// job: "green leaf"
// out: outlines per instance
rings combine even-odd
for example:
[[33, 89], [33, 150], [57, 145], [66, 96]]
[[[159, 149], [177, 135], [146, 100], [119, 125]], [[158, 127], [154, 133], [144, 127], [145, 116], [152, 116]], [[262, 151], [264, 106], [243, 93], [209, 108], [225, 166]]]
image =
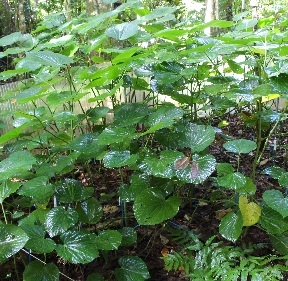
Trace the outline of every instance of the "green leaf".
[[42, 96], [46, 95], [47, 88], [38, 86], [34, 86], [36, 87], [31, 87], [21, 92], [15, 96], [15, 98], [17, 101], [17, 103], [25, 103], [29, 101], [37, 100], [37, 99], [42, 97]]
[[235, 31], [243, 31], [241, 30], [249, 29], [253, 27], [257, 24], [258, 21], [255, 19], [248, 20], [245, 19], [243, 20], [235, 27]]
[[8, 157], [1, 162], [0, 163], [0, 176], [1, 180], [7, 179], [25, 172], [25, 173], [31, 168], [33, 164], [36, 164], [36, 159], [29, 152], [25, 151], [18, 151], [13, 153]]
[[103, 276], [101, 274], [97, 273], [93, 273], [89, 275], [88, 276], [86, 280], [87, 281], [105, 281]]
[[30, 70], [28, 69], [16, 69], [12, 70], [9, 70], [1, 72], [0, 73], [0, 81], [2, 80], [4, 81], [8, 79], [16, 76], [20, 74], [22, 74]]
[[98, 249], [105, 250], [117, 250], [121, 243], [122, 237], [120, 233], [116, 230], [106, 230], [98, 232], [96, 242]]
[[178, 211], [180, 203], [178, 198], [174, 196], [169, 197], [166, 201], [165, 196], [161, 190], [153, 189], [147, 189], [138, 194], [135, 200], [133, 208], [135, 216], [137, 220], [140, 225], [152, 225], [160, 223], [175, 216]]
[[26, 244], [25, 247], [31, 249], [31, 250], [41, 254], [45, 253], [49, 253], [53, 251], [55, 249], [56, 245], [56, 244], [53, 240], [48, 238], [46, 239], [43, 237], [32, 237], [34, 238], [30, 238]]
[[216, 159], [211, 155], [206, 155], [202, 156], [195, 154], [193, 156], [193, 160], [185, 169], [181, 170], [176, 170], [175, 172], [178, 179], [187, 182], [197, 184], [204, 182], [213, 172], [215, 170], [216, 164]]
[[124, 104], [116, 107], [114, 113], [114, 124], [120, 126], [126, 126], [133, 125], [139, 123], [142, 119], [148, 115], [148, 106], [144, 104], [130, 103], [126, 103]]
[[88, 109], [86, 113], [89, 118], [90, 116], [89, 120], [94, 121], [94, 122], [99, 120], [101, 118], [105, 117], [110, 110], [108, 107], [102, 106], [101, 107], [97, 107]]
[[73, 59], [70, 58], [61, 54], [52, 52], [53, 51], [39, 51], [37, 52], [31, 52], [26, 54], [26, 58], [23, 59], [27, 61], [28, 62], [37, 63], [41, 66], [46, 66], [59, 67], [64, 66], [64, 65], [73, 63]]
[[125, 23], [119, 24], [107, 29], [105, 33], [106, 33], [106, 35], [113, 38], [117, 40], [125, 40], [135, 35], [138, 31], [138, 25], [134, 22], [127, 22]]
[[214, 140], [215, 133], [213, 128], [210, 126], [191, 124], [193, 123], [188, 123], [188, 124], [179, 130], [175, 136], [177, 139], [180, 147], [189, 147], [191, 148], [193, 153], [202, 151], [210, 145]]
[[16, 191], [18, 190], [21, 185], [21, 183], [19, 182], [4, 181], [0, 186], [0, 203], [2, 204], [5, 199], [7, 198]]
[[253, 93], [255, 97], [258, 97], [269, 96], [270, 93], [271, 95], [272, 87], [270, 84], [262, 84], [254, 88], [253, 89]]
[[107, 128], [99, 135], [98, 140], [98, 144], [101, 145], [106, 145], [116, 143], [120, 143], [122, 142], [130, 139], [131, 140], [137, 136], [139, 135], [136, 133], [134, 128], [121, 128], [117, 127], [119, 128]]
[[284, 218], [288, 216], [288, 198], [284, 198], [282, 193], [278, 190], [266, 190], [263, 194], [263, 199], [268, 206], [272, 209], [280, 213], [283, 217]]
[[21, 32], [15, 32], [10, 34], [6, 36], [5, 36], [0, 39], [0, 46], [4, 46], [11, 45], [21, 40], [22, 40], [22, 39], [24, 35], [21, 34]]
[[232, 212], [230, 212], [222, 218], [219, 228], [219, 231], [222, 236], [226, 239], [233, 242], [237, 242], [236, 241], [239, 237], [241, 235], [243, 223], [243, 219], [241, 214], [236, 214]]
[[89, 198], [89, 199], [82, 202], [80, 203], [82, 204], [78, 205], [77, 210], [79, 216], [79, 220], [83, 223], [95, 224], [95, 223], [99, 222], [103, 214], [102, 207], [98, 200], [97, 200], [94, 198]]
[[55, 188], [52, 184], [48, 184], [48, 177], [44, 176], [40, 176], [40, 177], [35, 178], [25, 182], [21, 189], [17, 193], [21, 195], [28, 196], [38, 198], [42, 200], [44, 200], [50, 197], [54, 194]]
[[183, 110], [173, 105], [164, 105], [156, 110], [156, 111], [149, 116], [148, 121], [148, 125], [153, 128], [153, 126], [157, 126], [157, 130], [161, 129], [162, 128], [167, 127], [171, 125], [176, 121], [173, 120], [181, 118], [183, 116], [184, 112]]
[[80, 263], [88, 263], [92, 261], [99, 256], [97, 245], [96, 244], [97, 238], [96, 234], [73, 231], [68, 231], [64, 233], [60, 237], [64, 244], [58, 244], [56, 247], [57, 254], [65, 260], [75, 264]]
[[57, 235], [61, 234], [66, 231], [76, 223], [78, 219], [78, 215], [76, 211], [74, 209], [70, 208], [66, 210], [64, 206], [60, 206], [53, 208], [48, 212], [46, 216], [45, 227], [50, 237], [53, 237]]
[[284, 233], [283, 235], [270, 235], [270, 240], [274, 248], [282, 255], [287, 255], [288, 253], [288, 235], [287, 237]]
[[288, 188], [288, 173], [286, 172], [287, 173], [283, 173], [278, 180], [279, 185], [285, 187], [287, 190]]
[[217, 180], [219, 185], [225, 187], [225, 188], [236, 189], [242, 188], [245, 184], [246, 182], [246, 178], [243, 174], [239, 172], [234, 172], [236, 173], [229, 174], [222, 177], [218, 177]]
[[249, 153], [253, 150], [255, 150], [257, 146], [255, 142], [253, 141], [248, 140], [244, 139], [237, 139], [239, 140], [234, 140], [227, 142], [223, 145], [224, 148], [230, 152], [239, 153], [237, 154], [244, 153]]
[[27, 234], [18, 226], [17, 226], [10, 224], [1, 224], [0, 227], [0, 263], [2, 263], [7, 260], [6, 259], [15, 254], [24, 247], [29, 238]]
[[220, 177], [223, 176], [230, 174], [232, 174], [234, 171], [234, 169], [232, 165], [228, 163], [218, 163], [216, 167], [218, 176]]
[[138, 155], [134, 154], [135, 155], [130, 155], [130, 151], [126, 150], [128, 151], [111, 151], [107, 153], [106, 154], [103, 159], [103, 160], [105, 167], [109, 168], [120, 167], [133, 164], [134, 163], [135, 163], [138, 157]]
[[123, 228], [118, 230], [118, 231], [122, 236], [121, 246], [129, 246], [137, 243], [137, 233], [135, 229], [131, 227], [123, 227]]
[[265, 205], [262, 209], [260, 220], [259, 222], [263, 228], [267, 230], [270, 234], [281, 234], [288, 230], [288, 218], [283, 218], [281, 214]]
[[157, 157], [153, 155], [147, 155], [140, 165], [139, 166], [139, 167], [145, 174], [152, 175], [156, 177], [168, 178], [172, 178], [174, 175], [174, 162], [178, 159], [182, 158], [183, 157], [183, 153], [176, 151], [169, 150], [165, 150], [160, 152], [160, 159]]
[[274, 179], [280, 179], [280, 178], [284, 173], [285, 175], [285, 169], [281, 168], [282, 167], [273, 166], [271, 167], [269, 167], [265, 169], [262, 173], [264, 174], [268, 174], [269, 175]]
[[58, 184], [56, 184], [56, 196], [57, 198], [60, 202], [69, 203], [76, 201], [80, 201], [84, 199], [84, 188], [82, 184], [78, 181], [73, 179], [67, 178], [63, 180]]
[[25, 268], [23, 275], [23, 281], [33, 281], [37, 280], [42, 281], [55, 281], [59, 280], [59, 276], [60, 274], [58, 267], [54, 264], [50, 263], [46, 264], [44, 264], [37, 260], [30, 262]]
[[116, 269], [115, 272], [116, 279], [119, 281], [141, 281], [146, 280], [151, 277], [150, 276], [145, 263], [144, 263], [142, 259], [136, 256], [124, 256], [119, 259], [119, 265], [122, 267]]

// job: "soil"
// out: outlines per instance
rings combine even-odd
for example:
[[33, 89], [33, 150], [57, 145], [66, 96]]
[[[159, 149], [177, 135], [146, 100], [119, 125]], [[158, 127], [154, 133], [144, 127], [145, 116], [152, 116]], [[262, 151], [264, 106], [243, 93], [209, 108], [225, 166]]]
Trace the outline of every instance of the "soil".
[[[213, 185], [213, 180], [209, 180], [200, 185], [192, 187], [187, 183], [188, 191], [177, 216], [161, 225], [153, 226], [137, 226], [137, 222], [133, 219], [131, 207], [128, 203], [128, 216], [131, 215], [128, 221], [128, 226], [136, 228], [138, 238], [137, 244], [127, 247], [121, 247], [116, 251], [103, 252], [100, 257], [91, 263], [84, 265], [73, 265], [65, 262], [55, 255], [47, 255], [47, 262], [54, 262], [62, 273], [72, 279], [61, 276], [60, 280], [85, 280], [89, 274], [97, 272], [102, 274], [105, 280], [115, 280], [113, 272], [119, 266], [117, 260], [123, 255], [137, 255], [145, 261], [151, 276], [150, 280], [161, 281], [190, 280], [183, 277], [184, 272], [180, 270], [167, 272], [161, 259], [163, 252], [177, 250], [179, 246], [172, 239], [169, 235], [168, 227], [183, 229], [190, 231], [199, 236], [201, 240], [205, 241], [212, 236], [216, 235], [215, 241], [223, 241], [227, 246], [232, 244], [220, 236], [218, 228], [221, 219], [229, 210], [229, 206], [217, 198], [230, 198], [231, 192], [219, 189]], [[86, 172], [79, 167], [78, 178], [86, 185], [95, 186], [95, 196], [99, 198], [101, 194], [105, 219], [102, 225], [97, 225], [98, 229], [108, 224], [110, 229], [120, 229], [123, 225], [123, 221], [117, 195], [117, 191], [121, 181], [119, 176], [118, 169], [101, 169], [99, 174], [99, 168], [97, 163], [90, 165], [94, 178], [90, 178]], [[288, 144], [286, 135], [281, 132], [287, 132], [285, 124], [277, 139], [279, 146], [275, 154], [271, 146], [265, 151], [261, 165], [257, 171], [256, 184], [257, 190], [256, 197], [260, 198], [265, 190], [274, 188], [282, 190], [276, 181], [261, 173], [265, 168], [274, 165], [282, 167], [288, 170], [288, 164], [286, 150], [279, 147]], [[267, 245], [264, 247], [260, 247], [255, 254], [259, 256], [270, 254], [275, 254], [267, 233], [253, 226], [237, 241], [237, 245], [253, 243]], [[249, 139], [255, 135], [254, 128], [245, 127], [240, 117], [226, 116], [229, 126], [221, 128], [223, 133], [233, 137]], [[236, 156], [224, 150], [223, 144], [226, 140], [218, 134], [210, 149], [210, 153], [214, 155], [218, 162], [227, 162], [233, 164], [236, 168], [237, 162]], [[6, 263], [0, 266], [0, 280], [17, 280], [12, 258]], [[251, 174], [253, 156], [246, 155], [241, 158], [240, 172], [247, 176]], [[16, 262], [20, 277], [24, 268], [19, 255], [17, 255]], [[130, 170], [124, 170], [123, 175], [128, 180]], [[115, 196], [105, 198], [104, 194], [114, 194]], [[22, 258], [27, 260], [27, 255], [22, 253]], [[212, 125], [217, 126], [218, 122], [214, 120]], [[273, 144], [274, 135], [269, 143]]]

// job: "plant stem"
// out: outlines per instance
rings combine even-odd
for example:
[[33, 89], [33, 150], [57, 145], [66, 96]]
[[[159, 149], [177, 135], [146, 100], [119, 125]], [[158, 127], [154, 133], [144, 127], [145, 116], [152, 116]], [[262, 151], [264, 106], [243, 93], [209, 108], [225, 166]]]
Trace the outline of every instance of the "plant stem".
[[2, 203], [0, 203], [1, 205], [2, 210], [5, 222], [5, 224], [9, 224], [8, 223], [5, 211], [4, 207]]

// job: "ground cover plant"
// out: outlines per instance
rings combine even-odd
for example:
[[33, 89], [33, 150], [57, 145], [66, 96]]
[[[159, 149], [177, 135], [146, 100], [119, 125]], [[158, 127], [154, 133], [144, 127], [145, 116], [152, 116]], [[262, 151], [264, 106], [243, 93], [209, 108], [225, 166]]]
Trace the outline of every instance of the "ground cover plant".
[[[115, 10], [88, 18], [81, 16], [67, 21], [62, 13], [50, 15], [30, 34], [13, 33], [0, 39], [1, 57], [11, 56], [16, 69], [0, 72], [0, 78], [4, 81], [19, 79], [17, 90], [6, 92], [1, 101], [18, 105], [14, 111], [1, 111], [1, 116], [13, 120], [13, 127], [0, 137], [2, 148], [2, 160], [0, 164], [0, 201], [1, 205], [0, 238], [0, 262], [9, 269], [1, 279], [36, 280], [82, 279], [87, 280], [146, 280], [156, 278], [149, 271], [149, 255], [141, 254], [141, 246], [146, 250], [152, 240], [161, 238], [162, 255], [168, 271], [174, 269], [192, 280], [225, 280], [227, 272], [233, 273], [233, 280], [281, 280], [286, 272], [288, 216], [286, 193], [288, 181], [287, 162], [274, 163], [280, 160], [285, 162], [286, 137], [286, 102], [281, 109], [275, 104], [278, 98], [287, 98], [287, 20], [276, 26], [271, 18], [257, 20], [238, 15], [231, 21], [218, 20], [198, 25], [175, 22], [176, 7], [161, 7], [149, 12], [140, 1], [133, 0], [118, 6]], [[193, 235], [184, 232], [178, 236], [188, 235], [190, 243], [168, 254], [172, 241], [169, 237], [174, 217], [186, 227], [192, 227]], [[242, 248], [258, 231], [265, 239], [267, 250], [258, 258], [257, 246]], [[207, 210], [209, 219], [216, 216], [217, 221], [212, 233], [205, 232]], [[209, 27], [218, 28], [220, 35], [214, 38], [205, 36], [203, 30]], [[212, 265], [226, 264], [221, 272], [215, 272]], [[272, 184], [263, 186], [263, 179], [269, 178]], [[213, 242], [214, 235], [226, 243]], [[138, 92], [142, 93], [142, 99], [134, 101]], [[221, 256], [216, 262], [213, 250]], [[200, 270], [205, 272], [205, 276], [196, 276]], [[82, 102], [86, 97], [89, 107]], [[66, 266], [72, 270], [64, 273]]]

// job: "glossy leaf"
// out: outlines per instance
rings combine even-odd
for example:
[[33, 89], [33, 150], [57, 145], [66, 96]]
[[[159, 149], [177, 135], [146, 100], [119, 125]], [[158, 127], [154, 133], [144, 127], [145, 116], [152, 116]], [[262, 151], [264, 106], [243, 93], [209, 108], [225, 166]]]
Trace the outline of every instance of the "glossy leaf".
[[202, 151], [210, 145], [214, 140], [215, 133], [213, 128], [210, 126], [201, 125], [197, 125], [190, 123], [180, 129], [179, 134], [178, 132], [175, 136], [176, 139], [176, 136], [180, 147], [189, 147], [191, 148], [193, 153]]
[[2, 263], [7, 260], [6, 259], [15, 254], [21, 249], [22, 249], [28, 240], [29, 238], [27, 234], [18, 226], [17, 226], [10, 224], [1, 224], [0, 227], [0, 263]]
[[18, 194], [37, 198], [44, 200], [50, 197], [54, 194], [55, 188], [53, 185], [48, 183], [48, 177], [44, 176], [40, 176], [25, 182], [21, 189], [18, 192]]
[[279, 185], [285, 187], [287, 190], [288, 188], [288, 173], [286, 172], [287, 173], [283, 173], [278, 180]]
[[0, 186], [0, 203], [2, 204], [4, 200], [10, 196], [12, 194], [18, 190], [21, 185], [21, 183], [17, 182], [13, 182], [6, 180], [8, 181], [4, 181]]
[[99, 222], [103, 214], [102, 207], [102, 206], [99, 202], [99, 201], [94, 198], [89, 198], [88, 200], [82, 201], [80, 205], [78, 205], [77, 210], [79, 216], [79, 220], [83, 223], [95, 224], [95, 223]]
[[22, 173], [26, 172], [31, 168], [33, 164], [36, 164], [36, 159], [29, 152], [25, 151], [18, 151], [13, 153], [9, 156], [9, 157], [0, 162], [0, 176], [1, 180], [10, 178], [14, 176], [20, 175]]
[[124, 141], [128, 139], [132, 140], [132, 139], [136, 137], [137, 135], [134, 128], [107, 128], [99, 135], [98, 140], [98, 144], [101, 145], [106, 145], [115, 143], [119, 142], [119, 143]]
[[242, 214], [243, 220], [243, 226], [250, 226], [255, 224], [258, 222], [261, 215], [261, 209], [257, 203], [253, 202], [248, 203], [248, 201], [247, 196], [244, 195], [240, 195], [239, 200], [239, 208]]
[[148, 106], [143, 104], [139, 104], [135, 103], [131, 104], [130, 103], [126, 103], [124, 104], [119, 106], [115, 108], [114, 115], [115, 113], [114, 120], [114, 124], [120, 126], [126, 126], [135, 124], [139, 123], [142, 119], [148, 115]]
[[226, 239], [230, 241], [234, 242], [238, 239], [241, 234], [243, 225], [243, 219], [241, 214], [236, 214], [232, 212], [230, 213], [229, 213], [223, 217], [220, 224], [219, 229], [220, 234]]
[[106, 33], [106, 35], [113, 38], [117, 40], [125, 40], [135, 35], [138, 31], [138, 25], [134, 22], [127, 22], [125, 23], [119, 24], [107, 29], [105, 33]]
[[127, 280], [134, 281], [142, 281], [146, 280], [151, 277], [150, 276], [146, 265], [141, 258], [140, 258], [136, 256], [124, 256], [119, 259], [119, 265], [122, 267], [116, 269], [115, 272], [116, 279], [119, 281], [129, 281]]
[[64, 259], [70, 262], [75, 264], [80, 263], [88, 263], [92, 261], [99, 256], [98, 249], [96, 243], [97, 238], [95, 234], [81, 232], [75, 231], [67, 231], [61, 235], [61, 239], [64, 244], [58, 244], [56, 247], [57, 254]]
[[105, 167], [109, 168], [118, 167], [129, 165], [135, 163], [138, 157], [138, 155], [134, 154], [135, 155], [131, 155], [129, 150], [124, 150], [126, 151], [111, 151], [106, 154], [103, 159], [103, 160]]
[[46, 216], [45, 227], [50, 237], [53, 237], [57, 235], [61, 234], [66, 231], [76, 223], [78, 219], [78, 215], [76, 211], [74, 209], [68, 208], [67, 210], [62, 206], [58, 206], [50, 210]]
[[189, 183], [193, 183], [198, 184], [203, 182], [212, 174], [215, 169], [216, 165], [216, 159], [211, 155], [206, 155], [202, 156], [195, 154], [192, 156], [193, 160], [189, 166], [188, 166], [184, 169], [180, 170], [176, 170], [175, 173], [178, 179]]
[[270, 235], [270, 240], [274, 248], [282, 255], [287, 255], [288, 253], [288, 236], [281, 234], [283, 235]]
[[19, 41], [23, 38], [23, 34], [22, 36], [21, 32], [16, 32], [12, 33], [1, 38], [0, 41], [0, 46], [4, 46], [11, 45]]
[[51, 263], [45, 264], [37, 260], [30, 262], [25, 268], [23, 275], [23, 280], [26, 281], [33, 281], [37, 280], [46, 281], [56, 281], [61, 279], [59, 279], [60, 273], [58, 267], [54, 264]]
[[280, 213], [283, 217], [284, 218], [288, 216], [288, 198], [284, 197], [282, 193], [278, 190], [266, 190], [263, 194], [263, 199], [268, 206], [272, 209]]
[[246, 183], [246, 179], [244, 175], [238, 172], [234, 172], [236, 173], [229, 174], [225, 176], [221, 177], [218, 177], [217, 180], [219, 185], [225, 187], [225, 188], [236, 189], [242, 188], [245, 184]]
[[154, 155], [147, 155], [140, 165], [139, 164], [139, 168], [146, 174], [151, 175], [157, 176], [155, 177], [172, 178], [174, 175], [174, 164], [175, 160], [176, 160], [183, 157], [183, 153], [177, 151], [168, 150], [160, 152], [160, 159]]
[[223, 145], [224, 148], [230, 152], [239, 153], [237, 154], [244, 153], [249, 153], [254, 150], [255, 150], [257, 146], [255, 142], [253, 141], [248, 140], [244, 139], [237, 139], [239, 140], [234, 140], [227, 142]]
[[67, 64], [73, 63], [73, 59], [70, 58], [61, 54], [46, 50], [46, 51], [31, 52], [26, 54], [26, 58], [23, 59], [29, 62], [32, 62], [40, 64], [42, 66], [47, 66], [58, 67], [63, 66]]
[[259, 222], [263, 228], [267, 230], [270, 234], [281, 234], [288, 230], [288, 218], [283, 218], [281, 214], [265, 205], [262, 209], [262, 214]]
[[156, 189], [147, 189], [143, 191], [136, 197], [133, 208], [135, 216], [137, 220], [140, 225], [152, 225], [160, 223], [175, 216], [177, 214], [180, 204], [178, 197], [173, 196], [169, 197], [166, 201], [165, 197], [161, 191]]
[[35, 252], [43, 254], [44, 253], [48, 253], [52, 252], [55, 248], [56, 247], [56, 243], [51, 239], [47, 238], [42, 238], [38, 237], [40, 238], [33, 238], [29, 239], [25, 246], [25, 247], [30, 249]]
[[57, 198], [60, 202], [69, 203], [76, 201], [80, 201], [85, 198], [84, 197], [84, 188], [82, 184], [78, 181], [74, 179], [66, 178], [56, 185], [56, 196]]
[[129, 246], [137, 243], [137, 233], [135, 229], [131, 227], [123, 227], [123, 228], [118, 230], [118, 231], [122, 236], [121, 246]]
[[285, 175], [285, 169], [281, 168], [282, 167], [273, 166], [271, 167], [269, 167], [265, 169], [262, 173], [264, 174], [268, 174], [269, 175], [274, 179], [280, 179], [280, 178], [284, 173]]
[[117, 250], [121, 243], [122, 237], [120, 233], [116, 230], [106, 230], [98, 232], [96, 242], [98, 249], [105, 250]]

